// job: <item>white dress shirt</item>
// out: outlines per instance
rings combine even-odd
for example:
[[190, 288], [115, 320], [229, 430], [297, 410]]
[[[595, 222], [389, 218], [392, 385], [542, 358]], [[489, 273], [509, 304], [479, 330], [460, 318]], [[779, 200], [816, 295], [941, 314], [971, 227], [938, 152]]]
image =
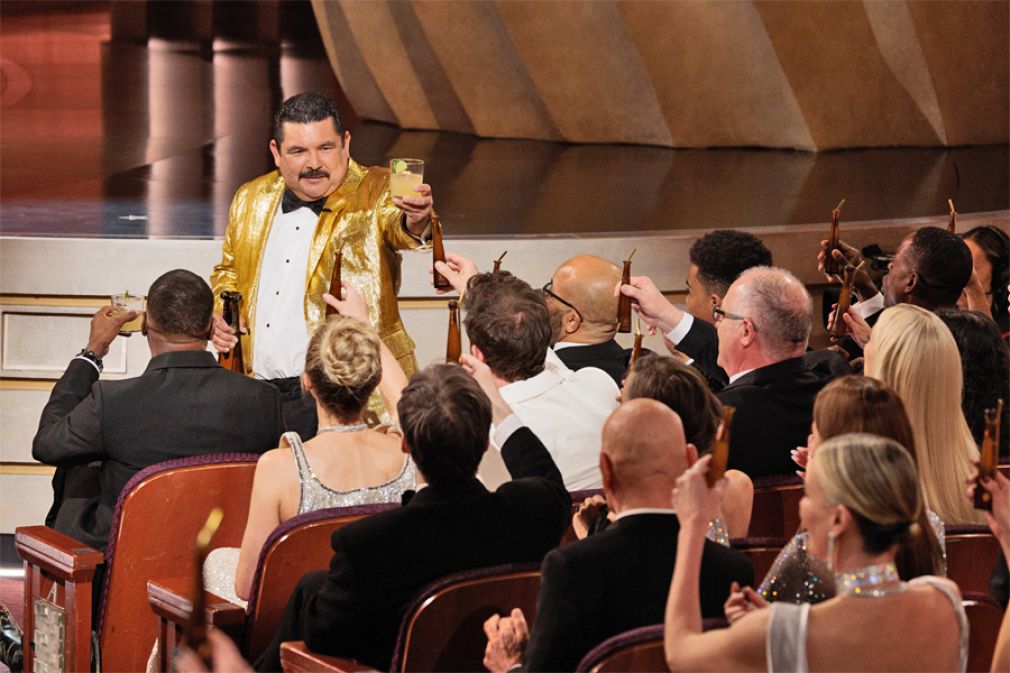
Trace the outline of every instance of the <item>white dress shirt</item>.
[[[589, 367], [574, 371], [568, 369], [552, 350], [548, 349], [544, 370], [532, 378], [511, 383], [501, 388], [500, 392], [515, 414], [544, 444], [560, 470], [568, 491], [601, 487], [602, 481], [598, 466], [603, 424], [618, 404], [616, 399], [619, 391], [612, 378], [600, 369]], [[501, 445], [494, 427], [492, 430], [492, 445], [500, 451]]]
[[862, 301], [852, 304], [851, 308], [861, 317], [865, 319], [883, 309], [885, 304], [883, 295], [878, 291], [876, 294]]
[[319, 217], [311, 209], [303, 207], [285, 214], [278, 208], [267, 239], [259, 272], [254, 330], [254, 377], [261, 379], [287, 378], [300, 375], [304, 369], [305, 357], [309, 336], [304, 309], [309, 249]]

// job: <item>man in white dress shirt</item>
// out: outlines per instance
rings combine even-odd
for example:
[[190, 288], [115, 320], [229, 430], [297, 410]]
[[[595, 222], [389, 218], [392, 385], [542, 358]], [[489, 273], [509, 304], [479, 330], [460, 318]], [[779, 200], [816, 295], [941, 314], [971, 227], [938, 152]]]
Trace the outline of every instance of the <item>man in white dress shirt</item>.
[[471, 347], [471, 354], [488, 365], [503, 397], [517, 415], [544, 443], [561, 472], [569, 491], [600, 487], [602, 483], [598, 463], [602, 428], [608, 416], [617, 406], [618, 389], [612, 378], [600, 369], [589, 367], [575, 371], [568, 369], [549, 348], [552, 338], [550, 316], [542, 293], [507, 272], [476, 274], [465, 285], [462, 302], [466, 315], [464, 321]]

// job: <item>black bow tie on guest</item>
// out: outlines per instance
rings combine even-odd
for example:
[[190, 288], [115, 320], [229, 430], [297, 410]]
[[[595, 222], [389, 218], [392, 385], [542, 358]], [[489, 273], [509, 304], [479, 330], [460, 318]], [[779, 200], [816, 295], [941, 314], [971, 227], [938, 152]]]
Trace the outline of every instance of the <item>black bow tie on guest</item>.
[[330, 212], [324, 206], [328, 197], [323, 197], [317, 200], [309, 202], [303, 201], [293, 193], [290, 189], [286, 188], [283, 194], [281, 207], [284, 214], [288, 213], [303, 207], [313, 210], [318, 217], [323, 211]]

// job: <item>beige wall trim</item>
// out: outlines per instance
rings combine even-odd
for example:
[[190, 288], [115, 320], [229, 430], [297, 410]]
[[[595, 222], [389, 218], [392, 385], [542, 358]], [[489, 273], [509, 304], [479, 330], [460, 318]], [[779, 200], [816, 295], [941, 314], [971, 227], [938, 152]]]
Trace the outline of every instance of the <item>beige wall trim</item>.
[[2, 294], [0, 298], [0, 304], [4, 305], [62, 307], [92, 307], [96, 309], [110, 303], [110, 297], [92, 296], [74, 296], [40, 295]]
[[0, 475], [21, 475], [46, 476], [54, 474], [56, 468], [52, 466], [35, 463], [12, 463], [2, 462], [0, 465]]
[[54, 386], [57, 379], [37, 379], [15, 378], [2, 378], [0, 381], [0, 390], [39, 390], [50, 391]]

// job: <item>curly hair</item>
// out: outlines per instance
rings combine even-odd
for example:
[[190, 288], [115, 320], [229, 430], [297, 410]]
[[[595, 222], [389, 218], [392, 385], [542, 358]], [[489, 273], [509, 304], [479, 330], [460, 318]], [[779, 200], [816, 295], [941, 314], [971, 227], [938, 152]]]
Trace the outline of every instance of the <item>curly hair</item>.
[[336, 315], [319, 324], [308, 344], [305, 370], [312, 384], [314, 396], [325, 408], [343, 421], [351, 420], [359, 415], [381, 379], [381, 363], [379, 338], [374, 328], [354, 318]]
[[146, 309], [149, 319], [162, 333], [202, 340], [208, 339], [214, 304], [214, 296], [206, 280], [189, 271], [182, 269], [175, 269], [162, 275], [154, 281], [148, 292]]
[[742, 272], [753, 267], [773, 265], [772, 254], [759, 238], [750, 233], [734, 230], [715, 230], [706, 234], [694, 242], [689, 251], [690, 262], [698, 267], [698, 277], [710, 291], [725, 296], [729, 287]]
[[[948, 308], [936, 311], [936, 315], [946, 324], [953, 336], [960, 354], [963, 373], [962, 409], [972, 435], [977, 443], [981, 443], [985, 427], [984, 411], [995, 406], [998, 399], [1007, 397], [1010, 386], [1010, 353], [995, 322], [983, 313]], [[1000, 435], [1000, 455], [1007, 455], [1010, 438], [1010, 433], [1005, 430]], [[1010, 405], [1004, 405], [1002, 428], [1007, 428]]]
[[487, 364], [494, 374], [507, 381], [525, 380], [538, 374], [543, 370], [546, 355], [553, 336], [549, 311], [541, 291], [533, 289], [524, 281], [505, 271], [477, 274], [471, 278], [462, 300], [466, 315], [464, 323], [470, 343], [481, 351]]

